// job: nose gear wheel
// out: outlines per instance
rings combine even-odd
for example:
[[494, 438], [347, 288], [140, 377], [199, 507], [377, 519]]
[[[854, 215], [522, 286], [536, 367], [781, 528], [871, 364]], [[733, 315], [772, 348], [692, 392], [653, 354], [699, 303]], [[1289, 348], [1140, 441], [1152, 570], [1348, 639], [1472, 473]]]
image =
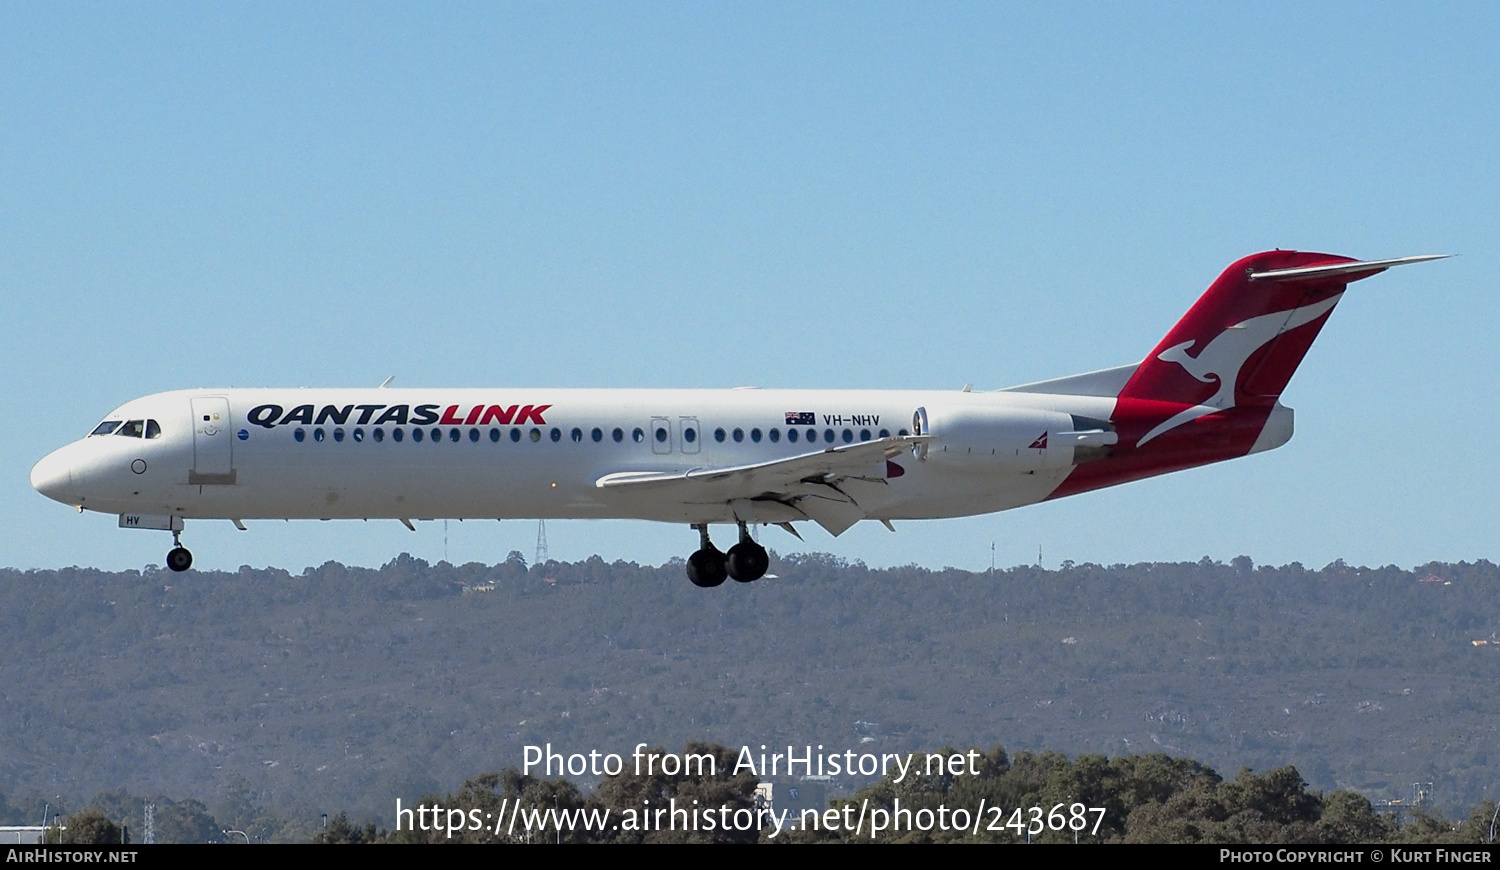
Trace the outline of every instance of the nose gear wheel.
[[182, 572], [187, 570], [191, 567], [192, 561], [192, 556], [189, 550], [183, 547], [174, 547], [167, 555], [166, 559], [167, 567], [174, 572]]
[[180, 531], [172, 530], [174, 547], [167, 553], [166, 561], [167, 567], [174, 572], [183, 572], [190, 568], [193, 560], [191, 552], [180, 544]]

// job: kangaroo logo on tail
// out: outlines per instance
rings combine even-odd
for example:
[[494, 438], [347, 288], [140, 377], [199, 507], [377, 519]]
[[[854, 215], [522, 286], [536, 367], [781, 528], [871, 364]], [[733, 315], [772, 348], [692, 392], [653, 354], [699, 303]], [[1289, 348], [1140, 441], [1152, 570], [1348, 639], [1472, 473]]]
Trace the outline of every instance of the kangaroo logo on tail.
[[1136, 443], [1138, 447], [1175, 428], [1200, 417], [1235, 407], [1235, 389], [1241, 370], [1250, 357], [1260, 348], [1283, 333], [1315, 321], [1333, 309], [1341, 297], [1341, 292], [1311, 305], [1252, 317], [1225, 329], [1195, 356], [1190, 356], [1187, 351], [1197, 343], [1196, 339], [1174, 345], [1157, 354], [1157, 360], [1179, 364], [1192, 378], [1204, 383], [1218, 382], [1219, 388], [1210, 398], [1169, 418], [1151, 430]]

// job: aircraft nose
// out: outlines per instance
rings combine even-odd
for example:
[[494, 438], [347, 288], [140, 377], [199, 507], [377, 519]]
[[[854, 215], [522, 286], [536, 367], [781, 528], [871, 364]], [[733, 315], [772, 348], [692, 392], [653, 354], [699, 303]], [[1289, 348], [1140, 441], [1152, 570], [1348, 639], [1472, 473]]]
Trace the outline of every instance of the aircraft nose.
[[30, 476], [31, 485], [35, 490], [51, 499], [66, 503], [73, 481], [72, 463], [65, 454], [66, 450], [58, 450], [46, 456], [33, 467]]

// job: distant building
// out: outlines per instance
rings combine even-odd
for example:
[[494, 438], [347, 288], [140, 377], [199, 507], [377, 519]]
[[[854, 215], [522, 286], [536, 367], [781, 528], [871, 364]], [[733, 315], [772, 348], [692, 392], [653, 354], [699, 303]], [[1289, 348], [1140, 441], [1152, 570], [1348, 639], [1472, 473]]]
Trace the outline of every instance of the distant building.
[[821, 776], [810, 776], [787, 782], [775, 782], [763, 781], [757, 785], [755, 799], [757, 807], [766, 809], [778, 815], [786, 811], [788, 820], [799, 818], [804, 809], [820, 813], [828, 808], [828, 792], [832, 784], [831, 777]]

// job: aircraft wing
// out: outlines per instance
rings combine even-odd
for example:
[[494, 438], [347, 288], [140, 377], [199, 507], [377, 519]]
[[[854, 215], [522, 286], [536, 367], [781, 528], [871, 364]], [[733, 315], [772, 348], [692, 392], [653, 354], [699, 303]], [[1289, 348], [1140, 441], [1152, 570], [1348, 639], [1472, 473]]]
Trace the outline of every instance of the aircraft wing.
[[[787, 458], [739, 466], [705, 467], [669, 472], [617, 472], [598, 478], [596, 487], [649, 494], [693, 504], [773, 501], [791, 507], [835, 535], [841, 534], [887, 497], [888, 459], [929, 440], [932, 436], [899, 436], [827, 448]], [[736, 517], [751, 521], [736, 504]]]

